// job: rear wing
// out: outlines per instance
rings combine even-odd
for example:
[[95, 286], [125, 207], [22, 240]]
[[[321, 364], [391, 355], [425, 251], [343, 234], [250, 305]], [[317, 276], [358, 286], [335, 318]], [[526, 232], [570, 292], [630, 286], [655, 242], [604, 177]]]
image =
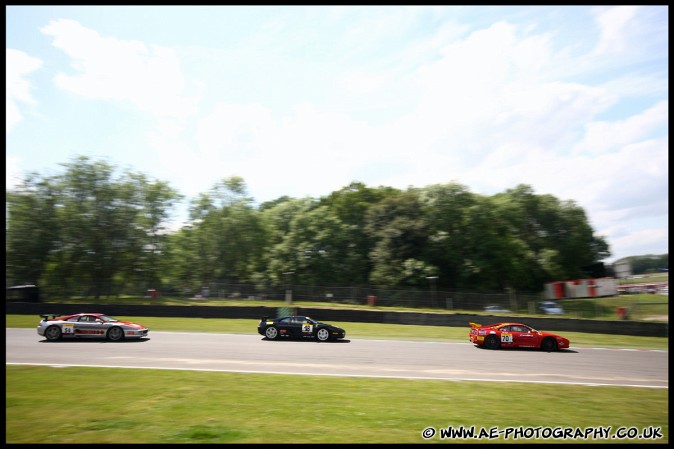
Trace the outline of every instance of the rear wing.
[[472, 322], [469, 322], [469, 323], [471, 327], [471, 329], [476, 329], [482, 327], [482, 326], [483, 325]]
[[39, 315], [43, 320], [48, 321], [52, 320], [63, 315], [60, 314], [56, 314], [52, 313], [53, 314], [41, 314]]

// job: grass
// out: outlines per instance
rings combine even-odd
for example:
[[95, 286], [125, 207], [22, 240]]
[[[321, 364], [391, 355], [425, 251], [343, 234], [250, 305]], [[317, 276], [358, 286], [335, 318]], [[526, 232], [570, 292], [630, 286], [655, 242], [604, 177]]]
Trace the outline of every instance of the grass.
[[[646, 440], [568, 439], [504, 439], [502, 433], [497, 440], [440, 439], [437, 433], [429, 442], [480, 443], [500, 442], [513, 443], [668, 443], [668, 395], [661, 389], [448, 381], [325, 377], [109, 368], [66, 368], [7, 365], [6, 370], [6, 444], [57, 443], [105, 444], [110, 443], [180, 444], [327, 443], [424, 443], [421, 432], [430, 426], [437, 430], [463, 426], [489, 429], [559, 427], [571, 430], [611, 426], [613, 433], [622, 426], [640, 431], [653, 427], [658, 428], [663, 438]], [[467, 328], [356, 323], [333, 323], [345, 327], [348, 338], [391, 338], [454, 341], [467, 341]], [[143, 323], [155, 331], [225, 332], [250, 334], [256, 332], [257, 320], [181, 318], [117, 317]], [[564, 333], [575, 346], [626, 347], [648, 349], [667, 349], [667, 338]], [[30, 315], [6, 315], [6, 327], [34, 328], [40, 318]]]
[[[668, 443], [668, 397], [660, 390], [630, 388], [515, 384], [301, 376], [95, 368], [63, 368], [7, 366], [6, 425], [6, 443], [35, 443], [46, 442], [61, 444], [156, 443], [320, 443], [422, 443], [421, 430], [464, 426], [491, 429], [557, 427], [572, 429], [610, 426], [614, 432], [621, 426], [643, 430], [655, 425], [664, 437], [657, 440], [638, 440], [639, 443]], [[555, 443], [572, 441], [536, 439], [503, 440], [502, 435], [498, 442]], [[611, 441], [588, 439], [578, 443], [606, 443]], [[449, 439], [444, 442], [474, 442], [478, 441]], [[437, 436], [429, 441], [441, 442]], [[638, 442], [634, 439], [619, 442]]]

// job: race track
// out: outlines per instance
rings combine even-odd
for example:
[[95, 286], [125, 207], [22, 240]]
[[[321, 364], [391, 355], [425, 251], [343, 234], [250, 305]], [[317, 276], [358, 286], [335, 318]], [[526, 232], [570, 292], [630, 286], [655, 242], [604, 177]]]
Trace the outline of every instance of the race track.
[[668, 388], [668, 352], [657, 350], [635, 350], [592, 348], [573, 348], [551, 353], [534, 350], [485, 350], [468, 343], [405, 341], [359, 339], [322, 343], [310, 341], [269, 341], [256, 334], [245, 335], [231, 334], [165, 332], [151, 331], [146, 340], [115, 343], [99, 340], [71, 340], [48, 342], [33, 329], [7, 328], [6, 333], [6, 364], [143, 368], [286, 374], [426, 379], [458, 381], [521, 382]]

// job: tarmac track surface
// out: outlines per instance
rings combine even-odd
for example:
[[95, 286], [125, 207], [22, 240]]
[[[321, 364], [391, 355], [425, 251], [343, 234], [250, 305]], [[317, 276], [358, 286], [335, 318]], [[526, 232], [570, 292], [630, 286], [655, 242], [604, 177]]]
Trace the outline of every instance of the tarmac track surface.
[[424, 379], [460, 381], [521, 382], [668, 388], [668, 351], [591, 348], [574, 348], [553, 352], [526, 349], [488, 350], [479, 348], [469, 343], [356, 339], [333, 342], [298, 341], [292, 340], [269, 341], [258, 335], [164, 332], [151, 331], [147, 339], [114, 343], [101, 340], [66, 340], [50, 343], [31, 329], [7, 328], [6, 333], [6, 364], [60, 366], [142, 368], [308, 375]]

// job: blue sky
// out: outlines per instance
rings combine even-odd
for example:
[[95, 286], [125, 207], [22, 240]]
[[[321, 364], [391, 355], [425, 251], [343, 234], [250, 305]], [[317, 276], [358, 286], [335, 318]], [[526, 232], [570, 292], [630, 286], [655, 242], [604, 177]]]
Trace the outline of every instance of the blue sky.
[[583, 206], [596, 233], [605, 237], [614, 255], [606, 262], [633, 255], [668, 254], [668, 6], [6, 6], [6, 152], [7, 190], [30, 170], [49, 175], [63, 172], [63, 165], [81, 154], [164, 181], [187, 197], [175, 217], [179, 221], [189, 199], [207, 191], [222, 178], [241, 176], [257, 204], [283, 196], [319, 198], [356, 181], [372, 186], [417, 187], [456, 182], [481, 195], [492, 195], [521, 184], [531, 185], [537, 194], [550, 194]]

